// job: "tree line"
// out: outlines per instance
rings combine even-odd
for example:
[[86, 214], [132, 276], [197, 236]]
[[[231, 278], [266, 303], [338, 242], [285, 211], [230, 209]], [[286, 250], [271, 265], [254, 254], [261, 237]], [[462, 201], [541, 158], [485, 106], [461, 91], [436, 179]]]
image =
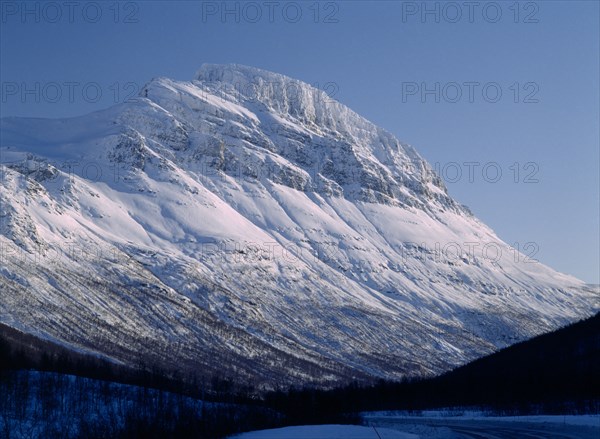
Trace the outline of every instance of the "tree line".
[[291, 388], [259, 393], [249, 385], [221, 377], [184, 376], [142, 365], [135, 368], [119, 365], [95, 356], [74, 352], [63, 347], [0, 324], [0, 430], [4, 437], [22, 436], [45, 437], [195, 437], [220, 438], [236, 432], [289, 425], [328, 423], [361, 423], [359, 412], [377, 410], [419, 410], [450, 407], [478, 407], [501, 414], [556, 413], [599, 413], [600, 407], [600, 313], [591, 318], [556, 331], [510, 347], [434, 378], [397, 381], [380, 380], [369, 384], [350, 383], [333, 389]]

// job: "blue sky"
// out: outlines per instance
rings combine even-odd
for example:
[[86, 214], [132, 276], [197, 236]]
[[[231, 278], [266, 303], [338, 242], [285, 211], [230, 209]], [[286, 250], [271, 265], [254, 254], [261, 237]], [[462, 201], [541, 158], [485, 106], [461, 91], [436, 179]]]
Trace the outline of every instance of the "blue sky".
[[595, 1], [477, 2], [470, 11], [464, 2], [227, 2], [104, 2], [44, 3], [2, 2], [0, 71], [2, 90], [0, 109], [2, 116], [62, 117], [82, 114], [109, 106], [141, 88], [151, 77], [164, 76], [188, 81], [203, 62], [247, 64], [283, 73], [323, 88], [335, 98], [412, 145], [441, 172], [452, 195], [467, 206], [510, 244], [535, 243], [537, 260], [592, 283], [600, 283], [599, 76], [599, 3]]

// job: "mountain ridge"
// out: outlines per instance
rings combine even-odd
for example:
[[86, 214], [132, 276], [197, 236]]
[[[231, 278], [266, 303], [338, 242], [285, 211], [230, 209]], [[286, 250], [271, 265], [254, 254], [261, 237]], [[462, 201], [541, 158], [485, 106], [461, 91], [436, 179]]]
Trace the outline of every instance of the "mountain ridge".
[[[0, 322], [129, 364], [140, 362], [187, 371], [201, 368], [268, 387], [308, 383], [327, 386], [343, 381], [435, 374], [505, 346], [598, 311], [598, 292], [572, 277], [555, 272], [509, 247], [448, 194], [442, 182], [415, 150], [340, 104], [310, 100], [319, 90], [281, 75], [282, 83], [299, 83], [301, 99], [296, 103], [284, 91], [248, 76], [259, 69], [206, 65], [191, 83], [158, 78], [147, 83], [136, 100], [78, 118], [53, 120], [13, 118], [0, 120], [0, 241], [2, 252]], [[251, 95], [235, 91], [238, 84], [259, 90]], [[233, 71], [232, 79], [222, 82], [224, 71]], [[260, 73], [268, 79], [280, 78], [278, 74]]]

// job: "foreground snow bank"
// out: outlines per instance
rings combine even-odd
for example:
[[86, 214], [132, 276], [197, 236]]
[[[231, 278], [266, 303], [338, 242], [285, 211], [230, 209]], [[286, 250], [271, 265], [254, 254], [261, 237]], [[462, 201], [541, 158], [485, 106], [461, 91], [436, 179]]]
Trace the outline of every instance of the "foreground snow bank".
[[486, 420], [495, 421], [521, 422], [536, 423], [550, 423], [568, 425], [588, 426], [600, 428], [600, 415], [532, 415], [530, 416], [505, 416], [497, 417], [493, 416], [485, 417], [478, 417], [474, 416], [469, 418], [465, 417], [460, 419]]
[[347, 425], [317, 425], [313, 426], [298, 426], [267, 430], [256, 431], [234, 436], [230, 439], [419, 439], [419, 436], [388, 429]]
[[590, 415], [536, 415], [514, 416], [490, 416], [484, 412], [467, 410], [463, 411], [441, 410], [433, 410], [429, 411], [423, 411], [416, 415], [414, 413], [398, 411], [363, 412], [362, 416], [366, 419], [376, 418], [405, 419], [423, 420], [428, 419], [460, 421], [462, 420], [485, 421], [493, 421], [538, 423], [571, 425], [597, 427], [600, 428], [600, 415], [596, 414]]

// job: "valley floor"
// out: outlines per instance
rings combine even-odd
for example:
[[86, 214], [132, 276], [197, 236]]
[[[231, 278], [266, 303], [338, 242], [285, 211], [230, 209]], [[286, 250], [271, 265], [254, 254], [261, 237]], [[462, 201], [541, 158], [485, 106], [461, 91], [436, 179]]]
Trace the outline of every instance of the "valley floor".
[[600, 415], [531, 416], [484, 417], [474, 413], [469, 413], [459, 416], [444, 417], [439, 413], [430, 413], [426, 416], [414, 416], [385, 414], [380, 412], [363, 415], [368, 426], [332, 425], [299, 426], [249, 432], [231, 437], [231, 439], [433, 439], [505, 439], [526, 438], [549, 439], [597, 439], [600, 435]]
[[381, 428], [395, 429], [416, 434], [423, 439], [506, 439], [522, 438], [555, 439], [595, 439], [600, 437], [600, 415], [534, 416], [525, 416], [487, 417], [474, 413], [467, 413], [460, 416], [442, 416], [438, 413], [431, 413], [425, 416], [387, 415], [380, 413], [364, 414], [364, 421], [370, 426]]
[[257, 431], [242, 434], [231, 437], [230, 439], [420, 439], [417, 435], [405, 433], [391, 429], [372, 427], [348, 425], [310, 425], [306, 426], [299, 426]]

